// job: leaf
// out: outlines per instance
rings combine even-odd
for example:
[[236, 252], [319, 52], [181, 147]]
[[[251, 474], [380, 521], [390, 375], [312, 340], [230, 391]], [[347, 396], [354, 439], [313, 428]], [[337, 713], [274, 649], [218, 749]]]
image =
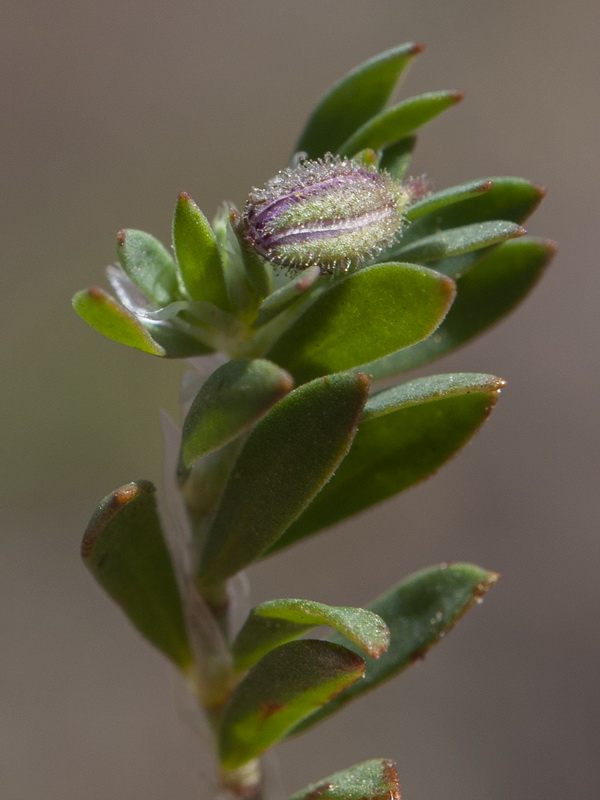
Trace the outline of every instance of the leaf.
[[186, 192], [181, 192], [175, 210], [173, 222], [173, 244], [183, 281], [192, 299], [208, 301], [222, 309], [229, 310], [229, 305], [219, 247], [214, 233], [208, 221], [200, 209]]
[[155, 488], [149, 481], [136, 481], [123, 486], [103, 499], [87, 527], [82, 544], [82, 555], [84, 562], [105, 591], [116, 601], [138, 630], [181, 669], [186, 671], [192, 668], [193, 659], [188, 638], [181, 599], [173, 566], [164, 538], [154, 496]]
[[339, 645], [317, 640], [303, 640], [285, 644], [267, 654], [248, 674], [236, 688], [225, 711], [220, 730], [219, 745], [221, 764], [228, 769], [234, 769], [249, 761], [283, 738], [292, 727], [362, 676], [365, 668], [364, 660], [348, 649]]
[[330, 481], [302, 514], [270, 549], [275, 552], [388, 498], [424, 479], [437, 470], [471, 438], [492, 410], [504, 381], [492, 376], [467, 373], [420, 378], [379, 392], [369, 398], [356, 436], [348, 454]]
[[139, 230], [121, 230], [117, 236], [118, 256], [122, 267], [130, 279], [158, 308], [166, 305], [179, 297], [178, 279], [175, 265], [169, 253], [159, 241], [149, 234]]
[[459, 255], [500, 243], [508, 239], [520, 237], [525, 234], [525, 230], [518, 224], [498, 220], [468, 225], [438, 232], [393, 251], [398, 258], [418, 263], [436, 262], [443, 258]]
[[388, 172], [394, 180], [401, 181], [405, 176], [411, 161], [413, 151], [416, 144], [416, 136], [412, 135], [401, 139], [388, 147], [383, 148], [381, 158], [379, 164], [379, 168]]
[[374, 759], [351, 767], [336, 773], [292, 795], [288, 800], [400, 800], [400, 789], [398, 777], [394, 762], [383, 759]]
[[411, 62], [423, 49], [421, 44], [407, 43], [380, 54], [357, 67], [329, 90], [314, 110], [296, 146], [296, 151], [305, 152], [310, 159], [322, 156], [327, 152], [335, 153], [340, 145], [360, 127], [385, 106], [401, 76]]
[[[427, 651], [442, 638], [473, 605], [480, 602], [482, 598], [498, 579], [499, 575], [468, 564], [454, 564], [430, 568], [413, 575], [368, 605], [369, 609], [381, 616], [390, 628], [391, 642], [389, 649], [378, 661], [368, 661], [364, 680], [344, 691], [328, 704], [314, 712], [291, 731], [290, 736], [306, 730], [341, 708], [352, 700], [394, 676], [424, 656]], [[336, 642], [342, 638], [334, 633], [329, 641]]]
[[467, 342], [508, 314], [526, 296], [536, 283], [556, 251], [556, 245], [529, 237], [503, 243], [457, 280], [457, 298], [445, 320], [434, 335], [411, 347], [365, 366], [364, 370], [378, 380], [411, 369], [440, 357]]
[[[451, 205], [424, 215], [406, 228], [398, 247], [385, 253], [385, 259], [396, 258], [396, 251], [435, 233], [471, 224], [501, 220], [518, 224], [523, 223], [539, 204], [544, 195], [544, 190], [523, 179], [511, 177], [491, 177], [492, 188], [488, 191], [459, 203]], [[485, 249], [440, 259], [435, 264], [435, 270], [453, 277], [465, 272], [490, 252]]]
[[182, 460], [185, 467], [190, 468], [201, 457], [221, 447], [245, 431], [293, 388], [293, 380], [289, 374], [271, 362], [261, 359], [239, 359], [230, 361], [218, 368], [206, 381], [194, 399], [183, 425], [182, 442]]
[[282, 644], [297, 638], [314, 628], [323, 625], [331, 626], [353, 642], [370, 657], [377, 658], [386, 650], [389, 644], [389, 630], [378, 616], [364, 609], [347, 607], [332, 607], [313, 601], [297, 599], [278, 599], [265, 602], [253, 608], [232, 646], [235, 668], [240, 671], [248, 670], [267, 653]]
[[448, 188], [439, 192], [429, 194], [409, 207], [406, 212], [407, 219], [412, 222], [426, 214], [431, 214], [456, 203], [478, 196], [491, 190], [493, 186], [492, 180], [476, 180]]
[[407, 136], [461, 100], [463, 96], [461, 92], [451, 91], [438, 91], [424, 94], [410, 98], [378, 114], [363, 125], [339, 147], [338, 152], [342, 155], [351, 156], [363, 149], [369, 148], [377, 150], [390, 145]]
[[349, 449], [368, 393], [370, 380], [360, 373], [341, 373], [313, 381], [297, 388], [276, 404], [257, 424], [249, 435], [232, 470], [208, 533], [197, 580], [205, 589], [228, 578], [262, 555], [303, 510], [331, 476]]
[[112, 340], [157, 356], [165, 356], [165, 350], [156, 342], [146, 330], [135, 315], [126, 309], [109, 294], [100, 288], [94, 287], [76, 293], [72, 301], [74, 309], [79, 316], [95, 329]]
[[321, 276], [320, 268], [315, 265], [302, 271], [299, 276], [268, 296], [261, 304], [253, 327], [257, 328], [267, 323], [294, 304], [298, 300], [306, 296], [306, 292], [310, 290]]
[[320, 295], [284, 332], [268, 351], [266, 357], [288, 370], [300, 383], [320, 375], [353, 368], [387, 354], [399, 350], [424, 338], [437, 327], [445, 315], [454, 297], [454, 283], [449, 279], [423, 267], [409, 264], [389, 263], [368, 267], [333, 282], [330, 289]]

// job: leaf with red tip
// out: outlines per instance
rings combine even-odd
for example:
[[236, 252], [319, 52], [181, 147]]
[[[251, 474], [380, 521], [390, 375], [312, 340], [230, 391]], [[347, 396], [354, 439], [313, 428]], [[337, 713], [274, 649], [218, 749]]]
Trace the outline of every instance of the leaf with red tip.
[[104, 498], [89, 523], [82, 544], [82, 556], [85, 563], [104, 590], [116, 601], [138, 630], [179, 667], [185, 671], [190, 669], [193, 663], [181, 599], [171, 557], [167, 548], [155, 502], [155, 488], [149, 481], [136, 481], [122, 487]]
[[288, 800], [400, 800], [400, 789], [398, 775], [394, 762], [384, 759], [377, 759], [358, 764], [336, 773], [292, 795]]
[[275, 647], [298, 638], [313, 628], [324, 625], [332, 627], [346, 637], [370, 657], [377, 658], [386, 650], [389, 644], [389, 631], [379, 616], [365, 609], [348, 607], [334, 607], [313, 601], [289, 598], [272, 600], [260, 604], [252, 610], [232, 646], [235, 669], [242, 671], [247, 670]]
[[360, 151], [367, 148], [378, 150], [394, 143], [410, 134], [461, 100], [463, 96], [461, 92], [453, 91], [439, 91], [424, 94], [410, 98], [382, 112], [368, 121], [341, 145], [338, 152], [342, 155], [351, 156]]
[[329, 702], [344, 689], [361, 678], [365, 669], [365, 661], [352, 651], [340, 645], [318, 640], [304, 640], [285, 644], [268, 653], [246, 676], [234, 691], [222, 719], [219, 735], [220, 762], [226, 769], [234, 769], [249, 761], [283, 738], [287, 732], [308, 715]]
[[358, 66], [330, 89], [314, 110], [296, 146], [296, 151], [306, 152], [309, 158], [318, 158], [329, 152], [335, 153], [340, 145], [360, 127], [380, 111], [386, 104], [403, 73], [413, 60], [423, 49], [422, 44], [408, 43], [382, 53]]

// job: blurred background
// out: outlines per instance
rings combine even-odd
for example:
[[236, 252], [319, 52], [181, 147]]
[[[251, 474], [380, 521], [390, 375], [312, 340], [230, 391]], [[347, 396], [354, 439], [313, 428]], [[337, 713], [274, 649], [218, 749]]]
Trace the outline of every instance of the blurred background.
[[71, 312], [69, 298], [77, 289], [104, 282], [103, 268], [115, 259], [115, 233], [122, 227], [142, 228], [169, 242], [171, 212], [179, 190], [188, 191], [210, 217], [223, 198], [242, 204], [248, 191], [285, 165], [306, 115], [327, 87], [361, 61], [406, 40], [427, 44], [403, 86], [403, 95], [438, 89], [463, 89], [466, 101], [429, 125], [421, 135], [411, 173], [426, 173], [438, 189], [476, 177], [514, 174], [548, 187], [548, 197], [527, 226], [531, 234], [559, 240], [559, 255], [533, 296], [496, 330], [427, 370], [492, 372], [509, 381], [496, 411], [474, 442], [433, 479], [373, 511], [250, 571], [253, 601], [292, 595], [346, 605], [361, 605], [410, 572], [443, 561], [468, 560], [503, 573], [501, 584], [424, 662], [303, 737], [277, 748], [282, 797], [347, 765], [378, 756], [397, 760], [405, 800], [523, 799], [596, 796], [599, 779], [598, 515], [598, 263], [598, 7], [595, 0], [505, 0], [501, 3], [327, 0], [323, 2], [156, 0], [62, 0], [53, 4], [35, 0], [5, 9], [2, 37], [2, 321], [2, 530], [0, 534], [1, 660], [0, 795], [8, 800], [122, 799], [135, 800], [210, 800], [202, 746], [180, 707], [179, 691], [166, 661], [140, 638], [79, 564], [79, 539], [98, 500], [121, 484], [140, 477], [161, 481], [160, 407], [176, 415], [180, 366], [105, 341]]

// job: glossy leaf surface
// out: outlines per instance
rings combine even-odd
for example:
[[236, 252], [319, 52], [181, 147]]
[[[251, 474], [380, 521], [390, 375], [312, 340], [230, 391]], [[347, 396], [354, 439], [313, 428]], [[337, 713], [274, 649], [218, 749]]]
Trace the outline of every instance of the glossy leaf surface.
[[359, 66], [331, 88], [318, 104], [311, 116], [296, 146], [296, 151], [306, 152], [309, 158], [318, 158], [329, 152], [335, 153], [340, 145], [360, 127], [384, 107], [395, 88], [403, 72], [417, 54], [421, 52], [423, 46], [412, 43], [407, 43], [380, 54]]
[[179, 297], [179, 292], [177, 272], [174, 262], [166, 248], [154, 237], [147, 233], [137, 230], [121, 230], [117, 237], [117, 249], [120, 262], [123, 269], [133, 283], [158, 307], [163, 307]]
[[240, 359], [230, 361], [220, 367], [207, 379], [194, 399], [183, 425], [182, 440], [182, 460], [185, 467], [189, 468], [201, 457], [221, 447], [247, 429], [293, 388], [293, 382], [289, 374], [271, 362], [261, 359]]
[[135, 315], [126, 309], [109, 294], [100, 288], [95, 287], [78, 292], [73, 298], [73, 307], [77, 314], [95, 329], [112, 340], [157, 356], [165, 356], [165, 350], [154, 340]]
[[232, 646], [235, 668], [241, 671], [247, 670], [271, 650], [284, 643], [298, 638], [303, 634], [314, 628], [322, 625], [331, 626], [355, 644], [370, 657], [377, 658], [386, 650], [389, 644], [389, 631], [381, 619], [371, 612], [361, 608], [343, 607], [334, 607], [313, 601], [297, 599], [278, 599], [264, 602], [253, 609]]
[[385, 759], [377, 759], [358, 764], [334, 774], [292, 795], [288, 800], [400, 800], [400, 788], [397, 772], [393, 762]]
[[[498, 579], [498, 575], [469, 564], [453, 564], [428, 569], [413, 575], [367, 606], [382, 617], [390, 628], [391, 642], [389, 649], [378, 661], [368, 661], [364, 680], [340, 694], [326, 706], [316, 711], [296, 727], [291, 734], [304, 731], [342, 707], [352, 700], [392, 677], [424, 656], [427, 651], [442, 638], [470, 608], [482, 598]], [[334, 634], [329, 641], [338, 641], [340, 637]]]
[[183, 192], [179, 196], [173, 219], [173, 245], [183, 281], [191, 299], [208, 301], [220, 308], [227, 310], [229, 305], [220, 253], [215, 235], [206, 217], [187, 193]]
[[205, 587], [228, 578], [262, 555], [303, 510], [332, 475], [349, 449], [368, 394], [370, 382], [367, 376], [357, 373], [340, 373], [300, 386], [275, 405], [257, 424], [249, 435], [232, 470], [210, 529], [201, 562], [198, 580]]
[[325, 374], [353, 368], [415, 343], [430, 334], [439, 324], [445, 315], [454, 297], [454, 283], [449, 279], [423, 267], [409, 264], [389, 263], [368, 267], [341, 279], [334, 280], [330, 289], [319, 296], [287, 329], [269, 350], [266, 357], [284, 367], [300, 382]]
[[436, 359], [467, 342], [508, 314], [531, 290], [552, 258], [556, 249], [554, 244], [529, 238], [524, 238], [503, 243], [457, 280], [457, 297], [445, 320], [432, 336], [405, 350], [365, 366], [365, 371], [376, 379], [398, 374]]
[[138, 481], [127, 484], [106, 497], [95, 512], [86, 530], [82, 545], [82, 557], [86, 565], [103, 588], [120, 606], [138, 630], [179, 667], [184, 671], [191, 668], [193, 659], [188, 639], [182, 604], [171, 558], [166, 545], [156, 507], [154, 486], [149, 481]]
[[332, 478], [305, 511], [274, 545], [271, 552], [284, 548], [398, 493], [431, 475], [466, 443], [488, 416], [496, 401], [504, 382], [494, 376], [468, 373], [421, 378], [376, 393], [368, 399], [356, 437], [348, 454]]
[[219, 739], [220, 760], [223, 766], [230, 769], [238, 767], [257, 756], [266, 749], [282, 739], [292, 727], [362, 676], [365, 668], [364, 660], [347, 648], [330, 642], [315, 640], [304, 640], [285, 644], [270, 652], [251, 670], [234, 691], [223, 717]]
[[339, 151], [341, 155], [351, 156], [366, 148], [377, 150], [394, 143], [416, 130], [461, 100], [462, 93], [454, 91], [439, 91], [425, 94], [410, 98], [382, 112], [368, 121], [362, 126], [340, 146]]

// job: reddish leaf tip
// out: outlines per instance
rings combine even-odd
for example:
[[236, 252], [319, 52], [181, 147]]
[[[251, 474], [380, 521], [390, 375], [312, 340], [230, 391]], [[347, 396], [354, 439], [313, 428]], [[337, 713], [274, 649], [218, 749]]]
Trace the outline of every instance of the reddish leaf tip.
[[463, 91], [459, 90], [449, 91], [449, 95], [455, 104], [463, 100], [465, 95]]
[[386, 760], [383, 761], [382, 770], [382, 780], [389, 794], [386, 793], [385, 797], [382, 796], [381, 800], [400, 800], [400, 791], [399, 778], [394, 761]]
[[413, 55], [417, 55], [421, 53], [425, 49], [425, 45], [422, 43], [418, 43], [416, 42], [412, 44], [412, 45], [409, 52]]
[[124, 246], [126, 237], [126, 233], [125, 230], [120, 230], [117, 234], [117, 245], [120, 247]]
[[90, 554], [98, 536], [104, 529], [111, 518], [130, 502], [142, 494], [154, 491], [153, 483], [143, 480], [127, 483], [116, 490], [106, 498], [92, 518], [86, 530], [82, 541], [81, 550], [82, 559], [86, 560]]
[[99, 287], [95, 286], [94, 287], [90, 287], [87, 291], [88, 296], [92, 299], [97, 300], [103, 300], [106, 296], [106, 292]]

